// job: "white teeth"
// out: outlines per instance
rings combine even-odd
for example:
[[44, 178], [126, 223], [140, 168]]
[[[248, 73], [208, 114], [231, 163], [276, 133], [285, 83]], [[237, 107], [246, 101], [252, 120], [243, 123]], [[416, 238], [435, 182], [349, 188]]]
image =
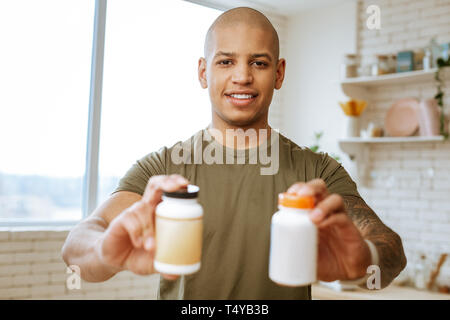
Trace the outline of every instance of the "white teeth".
[[234, 98], [241, 99], [249, 99], [253, 97], [252, 95], [242, 94], [232, 94], [230, 95]]

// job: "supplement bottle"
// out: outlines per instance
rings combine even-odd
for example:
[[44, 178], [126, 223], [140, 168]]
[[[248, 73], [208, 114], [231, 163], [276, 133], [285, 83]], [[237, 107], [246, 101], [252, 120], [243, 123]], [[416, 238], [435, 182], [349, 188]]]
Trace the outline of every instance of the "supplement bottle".
[[164, 192], [162, 198], [163, 201], [156, 206], [155, 229], [156, 249], [154, 263], [155, 270], [160, 273], [179, 275], [191, 274], [196, 272], [200, 269], [202, 245], [203, 217], [203, 208], [197, 201], [199, 186], [189, 185], [187, 188], [174, 192]]
[[316, 225], [310, 219], [308, 214], [314, 207], [314, 198], [310, 196], [300, 196], [290, 193], [281, 193], [278, 198], [279, 210], [273, 215], [271, 225], [270, 253], [269, 262], [269, 278], [277, 284], [287, 286], [304, 286], [316, 282], [317, 270], [318, 234]]

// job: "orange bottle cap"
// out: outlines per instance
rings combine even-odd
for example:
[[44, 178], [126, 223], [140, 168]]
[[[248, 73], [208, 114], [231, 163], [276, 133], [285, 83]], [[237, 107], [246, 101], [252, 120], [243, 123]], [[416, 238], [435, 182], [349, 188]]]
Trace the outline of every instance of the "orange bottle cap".
[[292, 208], [307, 209], [311, 209], [315, 207], [315, 201], [313, 196], [302, 196], [296, 195], [298, 194], [283, 192], [285, 193], [280, 193], [278, 197], [278, 204], [282, 206]]

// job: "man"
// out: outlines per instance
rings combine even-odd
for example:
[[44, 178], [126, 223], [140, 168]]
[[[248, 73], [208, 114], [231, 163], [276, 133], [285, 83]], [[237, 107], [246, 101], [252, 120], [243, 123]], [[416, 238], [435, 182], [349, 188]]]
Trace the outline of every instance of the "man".
[[[212, 113], [211, 125], [184, 142], [151, 153], [137, 162], [122, 179], [111, 197], [71, 231], [62, 250], [65, 263], [80, 266], [82, 278], [87, 281], [105, 281], [121, 270], [130, 270], [136, 274], [145, 275], [153, 273], [155, 207], [160, 202], [163, 191], [173, 191], [192, 183], [200, 186], [199, 202], [204, 206], [204, 224], [202, 262], [200, 272], [182, 277], [162, 274], [158, 298], [166, 299], [311, 299], [310, 287], [285, 287], [277, 285], [268, 278], [268, 265], [271, 217], [277, 209], [277, 194], [284, 191], [314, 195], [317, 205], [310, 217], [319, 229], [318, 279], [323, 281], [363, 279], [355, 281], [363, 286], [368, 267], [377, 259], [381, 273], [381, 287], [387, 286], [405, 266], [406, 262], [400, 237], [380, 221], [359, 195], [355, 184], [344, 169], [334, 160], [325, 154], [317, 154], [307, 149], [301, 148], [285, 137], [270, 130], [268, 123], [268, 111], [274, 89], [280, 89], [284, 78], [286, 61], [279, 58], [279, 43], [277, 33], [267, 18], [258, 11], [248, 8], [235, 8], [220, 15], [210, 28], [206, 36], [204, 58], [199, 58], [198, 73], [201, 86], [209, 91]], [[250, 150], [260, 150], [266, 146], [276, 158], [276, 170], [269, 174], [262, 174], [263, 164], [248, 163]], [[198, 150], [202, 151], [216, 149], [215, 158], [221, 160], [220, 150], [235, 163], [227, 164], [193, 161], [191, 156]], [[255, 132], [258, 139], [246, 139], [235, 145], [235, 137], [225, 134], [233, 129]], [[187, 151], [187, 156], [180, 161], [179, 150]]]

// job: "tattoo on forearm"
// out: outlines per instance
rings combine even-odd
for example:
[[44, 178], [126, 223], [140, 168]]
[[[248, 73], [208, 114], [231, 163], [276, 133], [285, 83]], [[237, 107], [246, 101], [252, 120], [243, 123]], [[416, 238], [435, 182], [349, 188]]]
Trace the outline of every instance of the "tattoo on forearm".
[[381, 280], [381, 286], [384, 288], [397, 276], [406, 265], [406, 259], [400, 237], [391, 229], [384, 224], [370, 207], [366, 204], [364, 200], [355, 196], [344, 196], [343, 198], [349, 216], [360, 231], [363, 237], [373, 242], [377, 248], [380, 260]]

